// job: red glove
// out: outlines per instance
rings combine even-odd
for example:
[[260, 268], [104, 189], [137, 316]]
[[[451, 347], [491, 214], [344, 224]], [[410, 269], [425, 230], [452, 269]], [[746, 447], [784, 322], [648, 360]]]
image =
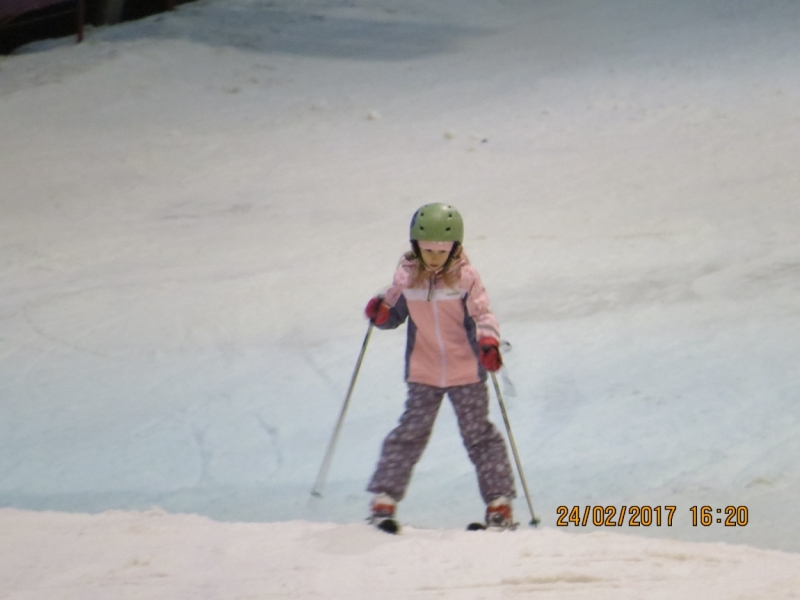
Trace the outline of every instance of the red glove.
[[494, 372], [499, 370], [502, 365], [502, 360], [499, 348], [499, 341], [493, 338], [487, 337], [479, 339], [479, 348], [480, 350], [479, 359], [483, 367], [489, 371]]
[[365, 309], [366, 316], [376, 325], [382, 325], [389, 319], [389, 308], [387, 304], [383, 302], [382, 297], [376, 296], [369, 301]]

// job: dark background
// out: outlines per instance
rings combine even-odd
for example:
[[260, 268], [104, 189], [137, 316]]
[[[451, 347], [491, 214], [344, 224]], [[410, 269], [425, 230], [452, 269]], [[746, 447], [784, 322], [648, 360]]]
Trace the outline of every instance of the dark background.
[[[8, 54], [20, 46], [38, 40], [76, 35], [77, 26], [77, 1], [70, 0], [39, 10], [31, 11], [7, 20], [0, 20], [0, 54]], [[120, 17], [121, 21], [134, 20], [167, 10], [170, 0], [124, 0]], [[107, 6], [109, 0], [85, 0], [85, 24], [97, 26], [108, 23]], [[174, 0], [175, 5], [183, 4], [193, 0]]]

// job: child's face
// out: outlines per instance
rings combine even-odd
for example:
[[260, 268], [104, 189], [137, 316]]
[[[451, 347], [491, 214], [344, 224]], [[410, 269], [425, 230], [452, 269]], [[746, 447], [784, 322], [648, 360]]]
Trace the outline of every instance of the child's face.
[[436, 270], [440, 269], [446, 262], [450, 252], [449, 250], [433, 249], [423, 249], [420, 250], [422, 259], [424, 263], [429, 269]]

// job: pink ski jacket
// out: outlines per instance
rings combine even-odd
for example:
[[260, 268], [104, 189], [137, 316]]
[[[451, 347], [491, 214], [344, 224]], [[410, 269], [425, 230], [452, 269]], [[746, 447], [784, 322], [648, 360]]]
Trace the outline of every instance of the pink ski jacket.
[[499, 326], [496, 319], [489, 309], [489, 300], [478, 273], [463, 253], [449, 268], [461, 273], [456, 287], [447, 287], [441, 275], [434, 276], [425, 287], [410, 288], [417, 267], [415, 263], [404, 258], [397, 268], [392, 285], [383, 297], [390, 309], [388, 321], [378, 327], [385, 329], [395, 329], [408, 318], [405, 380], [442, 388], [486, 381], [486, 372], [478, 360], [478, 341], [486, 336], [500, 340]]

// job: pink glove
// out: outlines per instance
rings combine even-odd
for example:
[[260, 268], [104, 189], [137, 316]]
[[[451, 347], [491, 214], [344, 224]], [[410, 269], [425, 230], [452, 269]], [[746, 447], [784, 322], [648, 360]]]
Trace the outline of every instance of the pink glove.
[[389, 319], [389, 308], [387, 304], [383, 302], [382, 298], [380, 296], [376, 296], [369, 301], [365, 309], [366, 316], [376, 325], [382, 325]]
[[479, 359], [483, 367], [487, 370], [493, 372], [498, 371], [502, 365], [502, 360], [499, 348], [499, 341], [493, 338], [487, 337], [479, 339], [479, 346], [480, 350]]

